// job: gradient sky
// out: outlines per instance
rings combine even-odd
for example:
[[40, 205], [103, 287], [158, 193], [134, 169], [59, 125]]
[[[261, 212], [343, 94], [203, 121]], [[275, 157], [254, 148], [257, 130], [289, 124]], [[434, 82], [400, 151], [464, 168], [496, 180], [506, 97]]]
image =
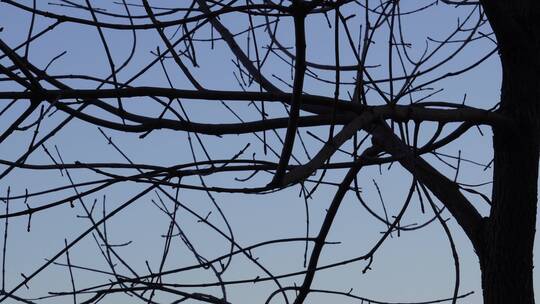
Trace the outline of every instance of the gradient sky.
[[[454, 277], [453, 261], [448, 241], [441, 226], [436, 221], [420, 231], [393, 234], [376, 253], [370, 270], [364, 274], [365, 260], [321, 272], [316, 277], [313, 287], [341, 291], [381, 301], [396, 302], [425, 301], [452, 296]], [[304, 200], [298, 196], [300, 188], [296, 186], [276, 193], [265, 195], [213, 194], [233, 228], [236, 240], [244, 246], [271, 239], [305, 236]], [[5, 284], [8, 291], [22, 280], [21, 273], [29, 274], [64, 246], [64, 239], [72, 240], [91, 225], [87, 219], [77, 217], [85, 213], [77, 201], [74, 208], [65, 205], [32, 216], [30, 233], [26, 231], [28, 217], [10, 219]], [[106, 223], [111, 244], [132, 243], [117, 249], [140, 275], [148, 274], [146, 260], [154, 271], [158, 268], [169, 220], [151, 202], [160, 199], [153, 191]], [[105, 53], [95, 28], [65, 23], [33, 44], [29, 51], [29, 60], [41, 69], [58, 54], [68, 52], [49, 67], [49, 74], [83, 74], [104, 77], [110, 72]], [[385, 230], [385, 225], [370, 216], [352, 195], [347, 195], [330, 233], [329, 240], [342, 243], [325, 246], [320, 265], [360, 256], [370, 249]], [[499, 99], [501, 75], [498, 58], [493, 56], [464, 75], [435, 83], [425, 95], [444, 88], [428, 100], [460, 102], [466, 93], [466, 104], [481, 108], [491, 108]], [[103, 130], [134, 162], [161, 165], [172, 165], [192, 161], [187, 134], [165, 130], [154, 131], [142, 141], [137, 134], [125, 134], [111, 130]], [[126, 162], [112, 147], [96, 127], [81, 121], [75, 120], [45, 145], [55, 155], [57, 146], [65, 162]], [[366, 168], [358, 174], [363, 196], [371, 208], [382, 215], [383, 211], [373, 180], [379, 185], [390, 217], [398, 213], [411, 182], [411, 176], [398, 165]], [[440, 4], [404, 18], [407, 40], [412, 43], [411, 54], [418, 58], [424, 49], [427, 36], [435, 40], [443, 39], [471, 9]], [[193, 72], [206, 88], [239, 90], [233, 72], [237, 73], [231, 53], [221, 40], [210, 50], [210, 43], [200, 41], [197, 50], [198, 67]], [[461, 293], [476, 292], [458, 303], [481, 303], [480, 274], [477, 259], [469, 242], [454, 220], [447, 221], [459, 250], [461, 270]], [[67, 177], [58, 171], [33, 171], [15, 170], [0, 182], [0, 196], [4, 196], [10, 186], [12, 196], [68, 184]], [[227, 241], [185, 211], [180, 211], [179, 220], [186, 234], [202, 255], [209, 259], [228, 253]], [[266, 246], [252, 252], [276, 275], [303, 269], [304, 242], [291, 244]], [[261, 143], [252, 135], [218, 137], [201, 136], [212, 158], [230, 158], [250, 142], [244, 156], [277, 161], [273, 155], [264, 156]], [[492, 158], [490, 128], [481, 126], [482, 135], [474, 127], [457, 141], [438, 151], [456, 156], [460, 150], [464, 158], [487, 164]], [[333, 65], [333, 29], [329, 29], [323, 15], [309, 17], [307, 28], [308, 60]], [[31, 15], [0, 2], [0, 39], [13, 48], [26, 39]], [[71, 291], [68, 268], [54, 265], [32, 280], [28, 290], [23, 288], [16, 294], [25, 297], [43, 296], [49, 291]], [[137, 51], [131, 64], [118, 75], [124, 82], [155, 56], [149, 52], [165, 48], [154, 30], [137, 33]], [[494, 49], [493, 42], [483, 39], [474, 42], [447, 64], [421, 79], [418, 83], [467, 66]], [[191, 120], [202, 122], [236, 122], [236, 118], [218, 102], [195, 101], [184, 101]], [[83, 199], [89, 207], [96, 198], [97, 213], [102, 214], [102, 196], [106, 196], [106, 211], [112, 210], [146, 187], [135, 183], [124, 183]], [[210, 213], [209, 220], [222, 230], [226, 228], [207, 193], [181, 189], [179, 199], [203, 217]], [[249, 284], [228, 287], [229, 300], [234, 303], [261, 303], [276, 287], [270, 283]], [[71, 264], [108, 269], [92, 236], [88, 236], [70, 252]], [[310, 236], [315, 236], [336, 188], [322, 185], [310, 201]], [[16, 160], [29, 144], [33, 133], [31, 129], [25, 132], [17, 132], [0, 145], [0, 160]], [[132, 41], [131, 31], [105, 30], [115, 62], [122, 62], [128, 56]], [[269, 175], [259, 174], [247, 184], [232, 179], [247, 177], [248, 173], [212, 175], [204, 180], [210, 185], [245, 186], [263, 185], [269, 181]], [[241, 256], [235, 258], [224, 276], [226, 280], [251, 279], [264, 274]], [[376, 78], [387, 76], [384, 29], [369, 54], [368, 64], [382, 64], [370, 70]], [[290, 81], [290, 68], [275, 56], [271, 56], [264, 72], [274, 84], [286, 91], [291, 90], [278, 79]], [[493, 172], [464, 161], [459, 174], [459, 182], [471, 184], [489, 181]], [[190, 265], [197, 262], [177, 237], [167, 267]], [[216, 281], [210, 271], [202, 270], [171, 276], [167, 280], [182, 283]], [[157, 65], [136, 81], [133, 85], [168, 86], [160, 69]], [[140, 97], [125, 102], [131, 111], [148, 115], [158, 115], [161, 110]], [[418, 200], [415, 196], [401, 224], [420, 223], [431, 217], [433, 213], [421, 214]], [[75, 270], [76, 285], [80, 287], [106, 282], [107, 276]], [[304, 88], [307, 93], [333, 96], [333, 85], [323, 84], [308, 77]], [[171, 59], [165, 62], [175, 88], [192, 88]], [[38, 0], [38, 8], [91, 19], [85, 11], [50, 5]], [[0, 117], [0, 129], [4, 130], [25, 108], [21, 101]], [[343, 297], [313, 294], [308, 297], [309, 303], [359, 303]], [[235, 32], [245, 29], [247, 17], [223, 16], [221, 21]], [[232, 101], [229, 105], [247, 120], [258, 119], [256, 109]], [[279, 35], [286, 46], [293, 46], [292, 25], [288, 20], [280, 25]], [[52, 129], [67, 116], [63, 113], [56, 113], [42, 122], [40, 134]], [[37, 206], [74, 193], [72, 188], [64, 192], [27, 201], [32, 206]], [[51, 163], [43, 149], [38, 149], [26, 162], [34, 164]], [[429, 154], [426, 159], [448, 176], [454, 177], [454, 171]], [[322, 146], [302, 129], [301, 133], [312, 155]], [[95, 178], [92, 172], [71, 170], [70, 175], [78, 182]], [[122, 13], [122, 6], [106, 1], [91, 1], [96, 6]], [[429, 1], [402, 1], [402, 11], [429, 4]], [[354, 64], [354, 58], [342, 40], [342, 63]], [[95, 83], [66, 79], [71, 86], [78, 88], [95, 88]], [[489, 211], [479, 197], [467, 195], [483, 215]], [[37, 17], [34, 33], [51, 24], [51, 19]], [[268, 105], [268, 112], [277, 117], [284, 114], [282, 105]], [[357, 36], [362, 12], [348, 12], [359, 14], [349, 21]], [[72, 303], [72, 297], [46, 299], [43, 303]], [[424, 142], [434, 130], [434, 124], [425, 124], [422, 129]], [[445, 57], [455, 49], [456, 42], [447, 47], [433, 62]], [[17, 86], [1, 81], [0, 91], [20, 90]], [[207, 25], [200, 30], [197, 38], [210, 38], [211, 30]], [[343, 171], [329, 173], [328, 181], [340, 182]], [[11, 210], [23, 210], [27, 207], [20, 200], [10, 203]], [[300, 145], [295, 145], [295, 154], [303, 161], [307, 160]], [[204, 152], [193, 137], [198, 159], [204, 159]], [[110, 296], [103, 303], [125, 301], [125, 297]], [[269, 140], [278, 151], [281, 147], [273, 134], [269, 134]], [[282, 280], [285, 285], [301, 282], [302, 277]], [[327, 136], [328, 129], [312, 128], [321, 137]], [[171, 6], [172, 1], [151, 1], [153, 5]], [[322, 78], [333, 79], [333, 73], [316, 72]], [[220, 295], [216, 288], [194, 290]], [[535, 271], [535, 289], [539, 298], [538, 275]], [[246, 46], [246, 34], [237, 39], [242, 46]], [[197, 184], [197, 178], [186, 178], [183, 182]], [[487, 185], [479, 189], [489, 195], [491, 186]], [[0, 112], [9, 102], [0, 99]], [[143, 14], [142, 8], [131, 7], [134, 13]], [[350, 80], [354, 73], [343, 73], [343, 78]], [[340, 97], [347, 99], [347, 90], [343, 87]], [[346, 155], [336, 155], [335, 160], [347, 160]], [[484, 25], [481, 32], [490, 33], [489, 25]], [[282, 298], [276, 297], [272, 303], [282, 303]], [[16, 1], [30, 6], [33, 1]], [[381, 103], [373, 94], [373, 104]], [[25, 124], [36, 119], [37, 112]], [[11, 65], [4, 58], [0, 64]], [[119, 272], [129, 274], [121, 266]], [[65, 264], [64, 256], [57, 261]], [[249, 90], [259, 89], [255, 84]]]

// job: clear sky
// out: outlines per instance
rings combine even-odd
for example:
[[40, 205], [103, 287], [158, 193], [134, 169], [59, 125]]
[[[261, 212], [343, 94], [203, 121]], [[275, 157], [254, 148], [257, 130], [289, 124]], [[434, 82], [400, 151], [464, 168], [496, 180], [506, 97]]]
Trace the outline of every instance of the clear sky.
[[[370, 271], [362, 272], [367, 263], [362, 261], [319, 272], [312, 287], [350, 293], [358, 296], [388, 302], [428, 301], [452, 296], [454, 280], [454, 263], [447, 238], [440, 224], [436, 221], [417, 231], [393, 233], [374, 256]], [[70, 242], [92, 225], [83, 207], [91, 208], [96, 201], [94, 215], [98, 219], [146, 188], [147, 184], [127, 182], [117, 184], [73, 203], [73, 208], [66, 204], [32, 215], [30, 232], [27, 216], [9, 219], [4, 286], [8, 291], [64, 247], [64, 239]], [[179, 201], [228, 235], [227, 227], [214, 203], [220, 206], [234, 233], [234, 240], [243, 247], [278, 238], [305, 237], [306, 215], [300, 186], [295, 186], [276, 193], [260, 195], [211, 193], [185, 189], [179, 190]], [[261, 141], [254, 135], [201, 136], [200, 140], [184, 132], [157, 129], [141, 140], [138, 134], [128, 134], [104, 128], [103, 132], [135, 163], [169, 166], [192, 162], [190, 138], [198, 161], [207, 158], [200, 141], [213, 159], [230, 159], [250, 143], [241, 157], [278, 161], [270, 152], [265, 156]], [[140, 277], [158, 271], [170, 219], [153, 204], [161, 200], [170, 208], [174, 205], [161, 191], [151, 191], [107, 222], [108, 241], [112, 244], [125, 244], [115, 248]], [[89, 75], [104, 78], [110, 74], [110, 67], [97, 28], [66, 22], [32, 43], [28, 51], [29, 61], [41, 69], [60, 54], [47, 70], [50, 75]], [[326, 245], [320, 262], [324, 265], [354, 258], [368, 252], [388, 227], [368, 214], [351, 192], [344, 201], [327, 240], [340, 243]], [[418, 60], [426, 47], [434, 50], [474, 8], [470, 6], [462, 8], [426, 1], [401, 1], [401, 13], [430, 5], [417, 13], [404, 15], [402, 31], [410, 45], [410, 56]], [[432, 84], [411, 97], [427, 96], [427, 101], [465, 102], [471, 106], [488, 109], [498, 103], [501, 77], [498, 58], [495, 54], [467, 73]], [[57, 148], [64, 162], [126, 162], [94, 125], [75, 119], [44, 145], [58, 162]], [[223, 90], [241, 90], [236, 77], [240, 77], [233, 55], [221, 39], [211, 44], [207, 39], [218, 34], [205, 24], [195, 35], [197, 67], [182, 57], [204, 88]], [[364, 200], [378, 215], [391, 217], [398, 214], [411, 183], [411, 176], [397, 164], [362, 169], [358, 178]], [[473, 128], [455, 142], [439, 150], [444, 155], [425, 155], [431, 164], [453, 179], [456, 172], [442, 161], [455, 165], [457, 160], [443, 156], [456, 155], [486, 165], [492, 158], [490, 129], [484, 125], [480, 130]], [[211, 259], [228, 253], [228, 240], [185, 209], [179, 209], [177, 220], [184, 236], [204, 258]], [[36, 171], [17, 169], [0, 180], [0, 196], [5, 197], [9, 187], [11, 197], [69, 184], [68, 175], [57, 170]], [[450, 218], [448, 223], [459, 251], [461, 276], [460, 294], [475, 292], [457, 303], [481, 303], [480, 271], [473, 249], [456, 222]], [[253, 256], [276, 275], [303, 270], [304, 241], [260, 247], [252, 251]], [[307, 18], [307, 60], [323, 64], [334, 65], [334, 29], [329, 27], [323, 14]], [[73, 289], [64, 254], [53, 264], [15, 294], [25, 298], [47, 296], [49, 291], [69, 292]], [[416, 85], [466, 67], [495, 49], [488, 23], [479, 30], [490, 38], [474, 40], [456, 56], [433, 71], [417, 79]], [[0, 3], [0, 39], [12, 48], [26, 40], [32, 15], [6, 3]], [[158, 47], [162, 51], [166, 48], [155, 30], [137, 31], [134, 58], [117, 76], [124, 83], [154, 58]], [[218, 101], [181, 100], [191, 121], [213, 123], [237, 123], [237, 118]], [[70, 250], [70, 264], [110, 271], [102, 253], [103, 248], [97, 234], [89, 234]], [[228, 300], [233, 303], [262, 303], [277, 286], [270, 282], [231, 285], [227, 289]], [[367, 61], [371, 75], [376, 79], [388, 77], [388, 27], [383, 26], [376, 36]], [[322, 184], [308, 202], [310, 236], [315, 237], [337, 187]], [[278, 51], [270, 55], [262, 72], [273, 84], [285, 91], [290, 91], [291, 73], [286, 55]], [[248, 173], [219, 174], [203, 177], [206, 184], [214, 186], [246, 187], [263, 186], [270, 181], [271, 175], [262, 171], [246, 182], [235, 180], [249, 177]], [[129, 55], [134, 41], [132, 31], [106, 29], [104, 33], [117, 68]], [[15, 161], [32, 141], [34, 127], [16, 132], [0, 144], [0, 160]], [[222, 277], [228, 281], [265, 277], [264, 273], [244, 256], [238, 254]], [[184, 243], [176, 227], [165, 269], [197, 264], [197, 260]], [[460, 166], [458, 181], [465, 184], [490, 182], [492, 170], [464, 160]], [[462, 31], [421, 69], [433, 66], [456, 51], [479, 14], [476, 10]], [[164, 107], [147, 98], [123, 99], [127, 110], [148, 116], [158, 116]], [[164, 277], [168, 283], [199, 283], [217, 281], [210, 268]], [[112, 276], [74, 268], [76, 289], [107, 283]], [[0, 100], [0, 130], [4, 130], [25, 110], [26, 102], [18, 101], [4, 112], [10, 100]], [[131, 85], [169, 87], [160, 65], [156, 64]], [[92, 20], [88, 11], [56, 5], [64, 2], [36, 1], [39, 9]], [[420, 203], [416, 195], [400, 225], [420, 224], [432, 218], [433, 211], [420, 212]], [[365, 18], [358, 6], [346, 6], [343, 11], [356, 42]], [[174, 88], [194, 89], [171, 57], [164, 62]], [[321, 145], [309, 132], [324, 138], [328, 135], [328, 127], [299, 130], [312, 157]], [[307, 76], [304, 92], [333, 97], [334, 85]], [[229, 14], [220, 19], [234, 33], [241, 33], [250, 23], [245, 14]], [[244, 102], [231, 102], [227, 105], [247, 121], [260, 119], [257, 108]], [[33, 208], [75, 194], [69, 187], [63, 191], [27, 199]], [[292, 20], [283, 17], [277, 35], [285, 47], [294, 47]], [[40, 125], [38, 139], [67, 117], [66, 113], [50, 111]], [[359, 303], [348, 298], [314, 293], [308, 297], [309, 303]], [[355, 59], [341, 27], [340, 58], [342, 64], [355, 64]], [[103, 177], [89, 170], [69, 170], [70, 177], [77, 183]], [[26, 160], [30, 164], [51, 164], [51, 159], [41, 147]], [[124, 6], [112, 1], [91, 1], [93, 6], [124, 14]], [[66, 77], [62, 81], [74, 88], [96, 88], [96, 82]], [[270, 41], [262, 26], [256, 29], [259, 53], [264, 54]], [[235, 37], [240, 46], [250, 45], [250, 57], [254, 59], [253, 37], [246, 32]], [[32, 33], [37, 33], [53, 23], [53, 19], [37, 16]], [[283, 105], [266, 103], [266, 109], [271, 117], [284, 117]], [[428, 123], [422, 126], [420, 140], [425, 143], [437, 125]], [[489, 210], [480, 197], [466, 194], [484, 216]], [[217, 287], [183, 289], [192, 292], [206, 292], [221, 298], [221, 291]], [[105, 298], [102, 303], [125, 303], [134, 299], [116, 295]], [[327, 181], [339, 183], [345, 172], [337, 170], [326, 174]], [[73, 303], [71, 296], [43, 299], [43, 303]], [[24, 199], [10, 201], [10, 211], [25, 210]], [[23, 89], [9, 82], [0, 81], [0, 92]], [[275, 134], [267, 132], [268, 142], [279, 152], [281, 145]], [[334, 73], [312, 69], [319, 79], [334, 80]], [[293, 154], [302, 162], [308, 159], [298, 141]], [[283, 285], [302, 284], [302, 275], [282, 280]], [[87, 113], [111, 119], [110, 115], [89, 106]], [[150, 1], [154, 6], [173, 7], [175, 1]], [[116, 260], [118, 273], [133, 276], [132, 272]], [[192, 185], [200, 184], [198, 177], [186, 177], [181, 182]], [[394, 74], [402, 75], [399, 58], [394, 56]], [[373, 90], [367, 94], [372, 104], [382, 104]], [[174, 41], [181, 34], [170, 28], [164, 32]], [[351, 86], [343, 85], [339, 97], [347, 99]], [[129, 6], [133, 15], [145, 14], [143, 7]], [[353, 81], [354, 73], [342, 72], [342, 82]], [[337, 153], [333, 161], [350, 160], [347, 154]], [[31, 124], [40, 115], [37, 111], [21, 125]], [[489, 196], [491, 189], [488, 184], [477, 189]], [[376, 186], [380, 188], [387, 211], [383, 210]], [[119, 22], [113, 18], [98, 14], [101, 21]], [[108, 171], [123, 174], [137, 174], [134, 170]], [[1, 58], [0, 65], [11, 66], [7, 58]], [[14, 1], [31, 7], [33, 1]], [[262, 24], [263, 18], [254, 18], [254, 25]], [[283, 303], [283, 298], [275, 297], [272, 303]], [[246, 90], [256, 91], [260, 88], [254, 84]], [[165, 187], [167, 193], [174, 196], [176, 191]], [[89, 295], [79, 295], [79, 302], [87, 299]], [[172, 108], [183, 111], [176, 101]], [[168, 296], [160, 296], [162, 301], [173, 300]], [[116, 107], [116, 99], [106, 100]], [[16, 53], [24, 55], [24, 47]], [[351, 150], [350, 142], [343, 149]], [[305, 183], [310, 190], [314, 183]], [[5, 230], [2, 220], [0, 232]]]

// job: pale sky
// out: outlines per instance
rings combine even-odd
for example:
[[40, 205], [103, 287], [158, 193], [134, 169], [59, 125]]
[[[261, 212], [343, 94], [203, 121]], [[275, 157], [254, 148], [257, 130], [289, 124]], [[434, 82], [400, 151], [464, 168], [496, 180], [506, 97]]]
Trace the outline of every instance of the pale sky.
[[[362, 274], [366, 260], [318, 272], [312, 287], [350, 293], [357, 296], [388, 302], [428, 301], [452, 296], [454, 280], [453, 260], [448, 241], [440, 224], [436, 221], [418, 231], [394, 233], [375, 254], [370, 270]], [[28, 216], [10, 218], [5, 274], [5, 290], [10, 290], [29, 274], [64, 247], [64, 238], [69, 242], [92, 225], [88, 219], [79, 217], [85, 212], [79, 201], [72, 209], [66, 204], [32, 215], [31, 230], [27, 232]], [[273, 194], [259, 195], [213, 193], [212, 197], [222, 209], [232, 228], [235, 240], [243, 246], [279, 238], [305, 237], [306, 214], [298, 185]], [[152, 203], [163, 199], [169, 207], [174, 206], [163, 193], [150, 192], [106, 223], [110, 244], [127, 244], [116, 249], [140, 277], [148, 274], [147, 260], [152, 271], [158, 270], [170, 219]], [[50, 75], [86, 74], [105, 78], [111, 71], [96, 28], [64, 22], [31, 45], [28, 59], [37, 67], [44, 68], [51, 59], [65, 51], [48, 69]], [[342, 243], [326, 245], [319, 263], [325, 265], [364, 255], [384, 232], [387, 226], [370, 216], [351, 192], [343, 203], [327, 240]], [[498, 102], [501, 78], [498, 57], [494, 55], [469, 72], [431, 85], [425, 95], [438, 92], [426, 100], [460, 102], [466, 96], [467, 105], [488, 109]], [[158, 129], [145, 138], [104, 129], [105, 133], [136, 163], [174, 165], [193, 161], [186, 133]], [[126, 162], [94, 125], [75, 119], [45, 145], [55, 158], [57, 146], [65, 162]], [[411, 45], [410, 54], [418, 60], [426, 45], [426, 37], [430, 37], [429, 50], [454, 30], [458, 21], [464, 19], [472, 7], [461, 8], [440, 4], [404, 18], [404, 32]], [[380, 186], [389, 218], [398, 214], [410, 186], [411, 176], [398, 165], [363, 168], [358, 178], [363, 198], [379, 216], [384, 214], [374, 181]], [[199, 67], [192, 69], [196, 78], [208, 89], [240, 90], [233, 73], [239, 74], [231, 53], [222, 41], [217, 41], [211, 50], [209, 42], [198, 41], [196, 54]], [[481, 303], [480, 273], [477, 259], [468, 240], [454, 220], [447, 221], [460, 255], [461, 275], [460, 294], [475, 292], [457, 303]], [[0, 196], [5, 197], [9, 186], [12, 196], [70, 184], [67, 176], [57, 170], [35, 171], [17, 169], [0, 181]], [[228, 241], [185, 210], [179, 210], [178, 220], [186, 236], [201, 255], [208, 260], [228, 253]], [[213, 159], [229, 159], [250, 143], [242, 157], [278, 161], [273, 154], [264, 155], [262, 143], [252, 135], [200, 136]], [[289, 244], [269, 245], [253, 250], [252, 254], [276, 275], [303, 270], [304, 241]], [[437, 152], [454, 155], [485, 164], [492, 159], [490, 128], [483, 126], [480, 132], [473, 127], [462, 138]], [[307, 27], [307, 60], [334, 65], [333, 29], [329, 28], [323, 15], [309, 17]], [[72, 289], [68, 267], [54, 264], [33, 279], [28, 288], [22, 287], [15, 295], [27, 298], [46, 296], [49, 291], [68, 292]], [[26, 39], [32, 15], [0, 2], [0, 39], [13, 48]], [[101, 219], [103, 196], [107, 213], [146, 188], [147, 184], [125, 182], [85, 197], [84, 204], [90, 208], [96, 199], [96, 219]], [[151, 52], [166, 49], [155, 30], [137, 31], [137, 48], [133, 60], [118, 76], [120, 81], [126, 81], [155, 57]], [[494, 49], [493, 42], [483, 39], [473, 42], [452, 60], [416, 82], [420, 83], [470, 65]], [[238, 121], [220, 102], [182, 101], [191, 121], [217, 123]], [[183, 189], [179, 193], [179, 200], [224, 232], [228, 229], [206, 192]], [[92, 235], [88, 235], [69, 252], [72, 265], [110, 270]], [[233, 303], [262, 303], [277, 286], [269, 283], [231, 285], [227, 287], [228, 300]], [[315, 236], [337, 187], [323, 184], [309, 201], [310, 236]], [[370, 70], [375, 78], [387, 77], [387, 30], [382, 29], [368, 57]], [[259, 173], [246, 183], [233, 178], [248, 178], [247, 172], [204, 177], [208, 185], [243, 187], [263, 186], [272, 178], [268, 173]], [[17, 132], [0, 145], [0, 160], [15, 161], [31, 142], [34, 128]], [[117, 67], [128, 57], [133, 40], [131, 31], [104, 30]], [[237, 255], [223, 276], [224, 280], [254, 279], [265, 274], [243, 256]], [[290, 91], [279, 79], [290, 82], [290, 67], [273, 54], [262, 71], [278, 88]], [[165, 269], [196, 264], [196, 260], [179, 237], [174, 237]], [[472, 184], [490, 182], [492, 171], [463, 161], [457, 181]], [[211, 270], [203, 269], [165, 277], [167, 282], [182, 283], [216, 282]], [[108, 283], [109, 275], [74, 269], [76, 288]], [[422, 223], [434, 216], [428, 205], [426, 214], [420, 213], [420, 202], [415, 194], [401, 224]], [[128, 110], [146, 115], [159, 115], [162, 109], [143, 97], [125, 100]], [[132, 84], [169, 87], [159, 63]], [[194, 89], [171, 58], [164, 61], [175, 88]], [[306, 77], [304, 92], [333, 97], [334, 86]], [[311, 131], [325, 139], [328, 128], [300, 129], [312, 157], [322, 145], [306, 132]], [[38, 8], [92, 20], [88, 12], [48, 4], [38, 0]], [[68, 187], [65, 191], [27, 200], [31, 207], [39, 206], [75, 194]], [[232, 101], [229, 106], [247, 121], [260, 118], [255, 107]], [[0, 129], [4, 130], [25, 108], [24, 102], [18, 102], [0, 117]], [[308, 298], [308, 303], [359, 303], [347, 298], [313, 293]], [[247, 16], [231, 15], [220, 20], [235, 33], [246, 29]], [[278, 32], [285, 46], [293, 47], [292, 23], [285, 17]], [[60, 123], [68, 115], [58, 112], [43, 120], [40, 136]], [[88, 170], [69, 170], [75, 183], [100, 177]], [[358, 14], [349, 21], [356, 40], [363, 13], [344, 9], [343, 15]], [[431, 164], [453, 179], [455, 171], [431, 155], [425, 155]], [[52, 161], [41, 148], [26, 161], [31, 164], [48, 164]], [[354, 60], [343, 32], [341, 60], [343, 64], [353, 64]], [[75, 88], [96, 88], [95, 82], [65, 79], [65, 83]], [[96, 6], [123, 13], [123, 6], [107, 1], [91, 1]], [[430, 1], [402, 1], [402, 12], [427, 5]], [[448, 56], [458, 45], [456, 41], [431, 59], [435, 63]], [[284, 116], [283, 105], [267, 104], [267, 112], [274, 117]], [[484, 216], [489, 211], [479, 197], [466, 194]], [[36, 17], [34, 34], [52, 23], [52, 19]], [[189, 292], [206, 292], [221, 298], [219, 288], [185, 288]], [[72, 296], [43, 299], [43, 303], [73, 303]], [[435, 124], [424, 124], [421, 130], [424, 142], [434, 131]], [[112, 294], [101, 303], [119, 303], [131, 298]], [[197, 160], [205, 160], [205, 153], [192, 134]], [[281, 280], [283, 286], [302, 283], [302, 275]], [[339, 183], [344, 171], [328, 172], [328, 181]], [[25, 210], [24, 200], [11, 200], [10, 210]], [[22, 90], [11, 83], [0, 81], [0, 91]], [[275, 135], [268, 132], [268, 140], [278, 152], [282, 147]], [[293, 153], [302, 161], [307, 159], [298, 140]], [[207, 24], [195, 38], [209, 39], [212, 31]], [[318, 77], [333, 80], [335, 74], [314, 70]], [[151, 1], [153, 5], [171, 7], [174, 1]], [[236, 37], [242, 48], [247, 44], [246, 33]], [[199, 184], [198, 178], [188, 177], [181, 181], [193, 185]], [[342, 80], [350, 82], [355, 73], [342, 73]], [[119, 274], [132, 275], [126, 267], [118, 265]], [[131, 7], [133, 15], [144, 14], [143, 8]], [[487, 185], [477, 189], [490, 196], [491, 188]], [[347, 100], [347, 86], [342, 86], [340, 97]], [[38, 111], [22, 124], [32, 123], [38, 116]], [[336, 154], [335, 160], [349, 160], [346, 154]], [[9, 104], [9, 100], [0, 100], [0, 111]], [[135, 170], [119, 170], [120, 174], [135, 174]], [[486, 35], [491, 32], [485, 24], [480, 30]], [[268, 39], [259, 40], [261, 53]], [[91, 107], [87, 113], [104, 115]], [[12, 64], [4, 58], [0, 63], [6, 67]], [[277, 295], [271, 303], [284, 303]], [[257, 35], [264, 37], [263, 28], [257, 28]], [[0, 234], [4, 233], [4, 221], [0, 221]], [[157, 297], [166, 303], [175, 298]], [[381, 103], [372, 92], [373, 104]], [[33, 1], [14, 1], [31, 6]], [[259, 86], [253, 84], [248, 90], [257, 91]], [[455, 166], [456, 160], [441, 157]], [[66, 256], [56, 261], [66, 264]], [[79, 295], [80, 302], [90, 295]], [[350, 150], [350, 142], [343, 149]]]

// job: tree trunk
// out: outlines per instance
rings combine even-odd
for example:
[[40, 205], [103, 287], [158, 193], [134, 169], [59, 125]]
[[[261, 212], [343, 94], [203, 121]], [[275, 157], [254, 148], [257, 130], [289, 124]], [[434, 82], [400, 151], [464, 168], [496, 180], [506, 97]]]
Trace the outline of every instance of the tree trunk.
[[503, 130], [496, 130], [494, 135], [495, 159], [494, 191], [492, 211], [484, 227], [483, 245], [479, 253], [482, 275], [482, 285], [485, 304], [514, 303], [524, 304], [534, 303], [533, 282], [532, 278], [533, 264], [533, 247], [536, 216], [538, 164], [538, 145], [524, 134], [519, 135]]
[[534, 297], [532, 273], [533, 269], [533, 249], [536, 221], [540, 123], [539, 119], [540, 99], [540, 0], [486, 0], [482, 3], [497, 38], [503, 73], [500, 112], [514, 119], [516, 123], [516, 129], [499, 127], [493, 128], [494, 166], [492, 205], [490, 215], [484, 224], [483, 238], [477, 248], [482, 274], [482, 285], [485, 304], [512, 303], [526, 304], [534, 303]]

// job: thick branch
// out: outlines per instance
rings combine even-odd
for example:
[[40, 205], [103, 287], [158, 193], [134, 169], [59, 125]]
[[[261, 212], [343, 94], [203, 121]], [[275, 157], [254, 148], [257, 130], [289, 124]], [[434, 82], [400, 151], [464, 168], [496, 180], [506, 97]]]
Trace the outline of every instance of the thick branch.
[[483, 220], [481, 216], [464, 195], [459, 190], [458, 185], [450, 180], [439, 172], [428, 163], [420, 157], [416, 156], [390, 129], [386, 124], [377, 124], [372, 133], [374, 143], [378, 145], [393, 156], [401, 156], [399, 162], [405, 168], [418, 179], [418, 181], [427, 186], [432, 193], [442, 202], [451, 213], [465, 232], [477, 250], [480, 245], [481, 237], [480, 233]]
[[[291, 156], [294, 144], [300, 111], [305, 72], [306, 68], [306, 44], [305, 21], [305, 14], [300, 6], [294, 18], [294, 22], [296, 47], [296, 54], [295, 71], [289, 118], [289, 122], [278, 166], [273, 181], [275, 183], [280, 183], [285, 173], [285, 169]], [[293, 8], [295, 4], [302, 2], [293, 2]]]
[[[191, 90], [150, 87], [131, 87], [119, 89], [83, 90], [70, 89], [54, 90], [43, 90], [39, 92], [0, 92], [0, 99], [29, 99], [50, 100], [87, 99], [101, 99], [123, 97], [149, 97], [149, 96], [198, 100], [207, 101], [217, 101], [221, 100], [234, 101], [262, 101], [291, 103], [292, 93], [256, 92], [206, 90]], [[461, 122], [465, 121], [476, 124], [499, 125], [507, 127], [512, 125], [512, 121], [505, 116], [499, 113], [471, 107], [458, 107], [453, 109], [424, 107], [420, 105], [366, 106], [349, 102], [341, 99], [335, 106], [339, 113], [348, 112], [359, 114], [369, 112], [380, 118], [403, 122], [413, 120], [418, 121], [453, 122]], [[328, 114], [333, 106], [334, 99], [329, 97], [314, 95], [303, 94], [301, 98], [302, 109], [307, 110], [308, 105], [310, 112], [317, 114]]]

